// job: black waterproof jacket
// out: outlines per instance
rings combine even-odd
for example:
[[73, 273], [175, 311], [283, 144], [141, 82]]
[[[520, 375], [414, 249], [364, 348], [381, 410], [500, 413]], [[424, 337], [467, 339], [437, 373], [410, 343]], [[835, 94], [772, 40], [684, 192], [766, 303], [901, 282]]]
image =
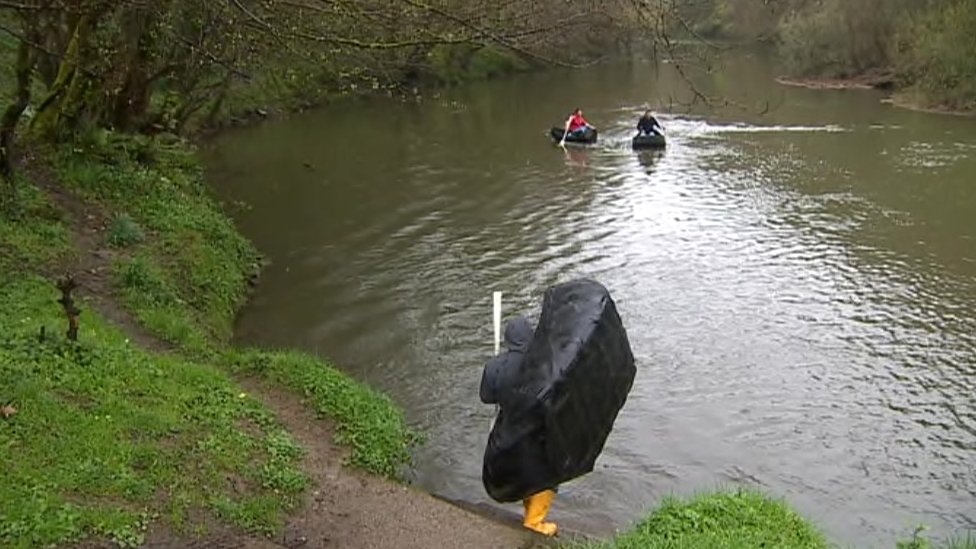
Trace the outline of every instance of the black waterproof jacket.
[[504, 346], [508, 350], [489, 360], [485, 367], [480, 388], [480, 399], [487, 404], [497, 404], [502, 405], [503, 400], [507, 400], [513, 395], [509, 394], [517, 379], [517, 373], [533, 335], [533, 327], [527, 318], [520, 316], [507, 323], [504, 335]]
[[646, 117], [641, 116], [637, 124], [638, 131], [649, 135], [660, 134], [659, 129], [661, 126], [654, 116]]

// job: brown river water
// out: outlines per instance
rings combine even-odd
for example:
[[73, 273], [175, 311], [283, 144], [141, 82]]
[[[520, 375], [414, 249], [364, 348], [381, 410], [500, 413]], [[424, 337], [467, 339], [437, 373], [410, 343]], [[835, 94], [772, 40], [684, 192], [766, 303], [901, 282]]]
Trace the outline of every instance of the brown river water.
[[[881, 104], [876, 92], [795, 90], [774, 83], [775, 70], [764, 60], [736, 53], [709, 75], [694, 76], [701, 90], [733, 100], [740, 105], [690, 109], [672, 101], [691, 96], [670, 66], [637, 61], [521, 76], [437, 92], [419, 103], [380, 99], [346, 102], [305, 114], [223, 134], [205, 150], [213, 189], [231, 208], [240, 227], [272, 261], [237, 326], [240, 344], [298, 348], [332, 359], [346, 372], [387, 392], [429, 438], [417, 452], [410, 479], [432, 493], [472, 502], [489, 502], [480, 481], [481, 461], [493, 409], [477, 400], [482, 364], [492, 354], [491, 292], [504, 291], [504, 313], [537, 315], [545, 287], [581, 275], [604, 283], [615, 297], [638, 363], [637, 380], [593, 473], [563, 486], [552, 515], [572, 528], [600, 535], [630, 526], [669, 494], [686, 495], [723, 486], [751, 486], [787, 500], [843, 546], [888, 547], [924, 522], [936, 537], [976, 529], [976, 123], [971, 119], [910, 112]], [[597, 146], [559, 149], [544, 133], [577, 105], [602, 132]], [[636, 153], [628, 147], [633, 125], [646, 104], [657, 108], [670, 140], [664, 153]]]

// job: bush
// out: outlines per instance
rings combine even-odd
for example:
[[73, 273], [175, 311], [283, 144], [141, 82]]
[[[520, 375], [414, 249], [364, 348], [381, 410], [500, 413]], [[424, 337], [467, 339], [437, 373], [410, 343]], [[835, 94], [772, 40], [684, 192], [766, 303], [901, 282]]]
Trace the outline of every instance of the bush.
[[113, 246], [123, 248], [128, 247], [141, 242], [145, 239], [145, 235], [141, 227], [127, 214], [123, 213], [114, 217], [109, 228], [108, 241]]
[[780, 49], [789, 71], [800, 76], [823, 77], [847, 77], [860, 74], [872, 68], [890, 66], [894, 37], [902, 19], [910, 12], [909, 4], [904, 0], [827, 0], [821, 5], [813, 5], [788, 15], [779, 26]]
[[940, 3], [903, 29], [898, 58], [900, 72], [908, 83], [918, 92], [923, 102], [964, 110], [976, 109], [976, 0], [957, 0], [949, 3]]

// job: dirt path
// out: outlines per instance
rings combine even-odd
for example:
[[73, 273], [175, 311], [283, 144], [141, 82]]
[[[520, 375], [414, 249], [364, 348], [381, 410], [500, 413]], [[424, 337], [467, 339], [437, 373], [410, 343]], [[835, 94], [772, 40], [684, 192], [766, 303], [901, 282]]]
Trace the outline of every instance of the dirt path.
[[[550, 546], [552, 542], [521, 529], [514, 517], [491, 518], [477, 514], [417, 490], [350, 469], [342, 465], [345, 451], [334, 443], [332, 425], [326, 420], [320, 419], [294, 395], [255, 380], [241, 380], [241, 385], [267, 405], [305, 450], [302, 467], [312, 482], [301, 507], [288, 518], [286, 529], [275, 539], [267, 539], [208, 521], [207, 536], [192, 539], [176, 534], [163, 525], [153, 525], [143, 546], [155, 549], [171, 548], [212, 549], [321, 549], [455, 549], [523, 549]], [[44, 168], [33, 164], [30, 175], [49, 195], [54, 204], [66, 213], [76, 255], [52, 277], [71, 272], [79, 285], [77, 295], [126, 332], [140, 346], [156, 351], [172, 351], [171, 347], [152, 336], [118, 303], [111, 279], [111, 266], [118, 253], [107, 245], [105, 236], [110, 217], [106, 212], [64, 190]], [[112, 545], [88, 542], [77, 546], [88, 549]]]
[[74, 255], [60, 269], [48, 274], [54, 278], [70, 273], [78, 284], [77, 295], [86, 297], [104, 317], [124, 330], [135, 343], [144, 348], [155, 351], [173, 350], [171, 346], [156, 338], [146, 331], [118, 301], [112, 282], [112, 265], [119, 253], [107, 244], [107, 231], [110, 217], [104, 210], [89, 202], [83, 201], [57, 183], [56, 178], [47, 167], [27, 156], [24, 160], [24, 168], [30, 179], [46, 192], [54, 205], [66, 215], [66, 222], [71, 230], [72, 248]]
[[290, 547], [341, 548], [401, 548], [405, 549], [460, 548], [510, 549], [542, 546], [543, 540], [527, 532], [472, 513], [414, 489], [351, 470], [341, 465], [345, 453], [334, 445], [331, 427], [326, 422], [316, 418], [314, 413], [292, 394], [248, 379], [241, 384], [276, 411], [279, 418], [307, 452], [304, 458], [304, 469], [310, 476], [313, 485], [306, 496], [302, 508], [289, 519], [284, 541], [304, 541], [305, 545], [286, 545]]

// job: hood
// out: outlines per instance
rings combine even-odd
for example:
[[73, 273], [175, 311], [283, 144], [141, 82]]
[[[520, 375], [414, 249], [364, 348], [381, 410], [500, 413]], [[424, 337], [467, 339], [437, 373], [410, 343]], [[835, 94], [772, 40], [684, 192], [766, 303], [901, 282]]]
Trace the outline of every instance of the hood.
[[529, 345], [534, 333], [533, 327], [527, 318], [523, 316], [520, 316], [507, 323], [504, 335], [504, 344], [509, 350], [516, 351], [525, 351]]

